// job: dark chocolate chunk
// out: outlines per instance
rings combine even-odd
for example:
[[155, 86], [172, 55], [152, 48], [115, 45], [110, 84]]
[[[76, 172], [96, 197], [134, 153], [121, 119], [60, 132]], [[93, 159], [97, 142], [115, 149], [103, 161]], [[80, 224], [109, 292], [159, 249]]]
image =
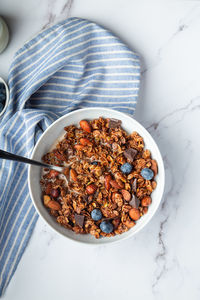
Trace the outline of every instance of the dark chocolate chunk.
[[126, 158], [131, 162], [133, 162], [136, 155], [137, 155], [138, 151], [137, 150], [133, 148], [128, 148], [130, 149], [125, 150], [123, 154], [124, 154], [125, 158]]
[[133, 192], [136, 192], [137, 188], [137, 179], [135, 178], [132, 184], [132, 188]]
[[116, 128], [121, 126], [122, 121], [117, 119], [111, 118], [110, 120], [109, 118], [108, 128]]
[[129, 201], [129, 206], [130, 204], [133, 208], [137, 208], [138, 209], [140, 202], [138, 198], [134, 195], [132, 195], [132, 198], [130, 202]]
[[82, 215], [75, 214], [74, 217], [75, 215], [75, 221], [78, 226], [83, 227], [84, 222], [84, 218], [86, 218]]

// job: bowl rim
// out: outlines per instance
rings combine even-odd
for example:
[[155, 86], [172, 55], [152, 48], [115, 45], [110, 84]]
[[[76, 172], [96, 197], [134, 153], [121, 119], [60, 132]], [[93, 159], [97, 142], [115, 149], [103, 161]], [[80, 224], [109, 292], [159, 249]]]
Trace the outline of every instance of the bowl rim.
[[[93, 107], [89, 108], [83, 108], [75, 110], [64, 115], [60, 117], [51, 124], [42, 134], [39, 138], [34, 147], [33, 151], [31, 155], [32, 160], [37, 150], [38, 145], [45, 134], [54, 126], [63, 119], [70, 115], [76, 114], [81, 111], [82, 112], [90, 110], [98, 110], [103, 109], [104, 111], [113, 112], [113, 111], [121, 114], [125, 117], [130, 119], [136, 123], [141, 129], [145, 131], [146, 135], [153, 141], [159, 156], [160, 156], [160, 160], [159, 169], [162, 169], [163, 179], [163, 184], [161, 187], [160, 194], [160, 198], [155, 207], [154, 210], [149, 217], [136, 231], [132, 232], [132, 234], [126, 236], [120, 235], [120, 239], [115, 240], [111, 240], [108, 242], [95, 243], [91, 243], [86, 241], [82, 241], [74, 239], [71, 237], [67, 236], [63, 233], [59, 231], [51, 225], [47, 219], [42, 214], [37, 206], [37, 202], [35, 201], [32, 193], [31, 184], [31, 180], [30, 176], [32, 165], [28, 165], [28, 187], [32, 202], [38, 214], [51, 229], [65, 238], [74, 242], [84, 245], [97, 246], [109, 244], [117, 243], [134, 236], [135, 235], [139, 232], [150, 222], [157, 211], [161, 202], [163, 196], [165, 184], [165, 171], [162, 156], [156, 142], [154, 140], [150, 133], [136, 120], [131, 116], [123, 112], [116, 110], [108, 108], [100, 107]], [[53, 140], [52, 143], [53, 145]]]
[[3, 109], [0, 113], [0, 117], [2, 117], [6, 110], [8, 105], [10, 95], [9, 94], [9, 89], [7, 84], [3, 78], [1, 76], [0, 79], [0, 83], [3, 83], [5, 85], [6, 93], [6, 97], [5, 104]]

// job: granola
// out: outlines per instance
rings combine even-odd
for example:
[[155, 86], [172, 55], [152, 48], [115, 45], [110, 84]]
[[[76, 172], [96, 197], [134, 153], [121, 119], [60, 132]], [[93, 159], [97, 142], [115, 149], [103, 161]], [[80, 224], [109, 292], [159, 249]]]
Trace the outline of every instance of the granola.
[[73, 125], [68, 126], [64, 128], [66, 132], [63, 139], [59, 141], [54, 149], [43, 156], [43, 161], [50, 164], [66, 167], [63, 175], [56, 171], [45, 169], [41, 179], [42, 195], [42, 199], [44, 204], [59, 224], [79, 234], [87, 234], [89, 233], [97, 238], [101, 236], [106, 237], [110, 237], [127, 231], [134, 226], [141, 217], [148, 212], [148, 208], [151, 203], [151, 194], [156, 187], [155, 177], [158, 171], [157, 162], [151, 158], [151, 154], [149, 150], [144, 148], [144, 142], [142, 137], [136, 132], [129, 134], [121, 128], [121, 120], [111, 119], [105, 119], [101, 117], [90, 121], [80, 120], [80, 127]]

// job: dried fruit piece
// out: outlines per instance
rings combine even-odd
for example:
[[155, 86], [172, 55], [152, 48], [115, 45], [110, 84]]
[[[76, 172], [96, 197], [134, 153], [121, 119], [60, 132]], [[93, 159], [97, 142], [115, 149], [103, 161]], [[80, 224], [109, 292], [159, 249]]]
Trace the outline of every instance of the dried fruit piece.
[[138, 209], [134, 208], [133, 208], [129, 210], [129, 215], [131, 219], [136, 221], [137, 220], [140, 218], [140, 213]]
[[119, 225], [121, 220], [119, 219], [121, 218], [117, 218], [112, 221], [112, 222], [114, 226], [114, 230], [118, 228]]
[[77, 150], [80, 151], [84, 149], [84, 145], [77, 144], [73, 147]]
[[77, 181], [77, 174], [75, 170], [73, 169], [71, 169], [70, 172], [70, 176], [73, 181]]
[[141, 200], [141, 205], [145, 207], [150, 205], [152, 201], [151, 198], [152, 197], [147, 196], [145, 197]]
[[52, 189], [51, 191], [51, 195], [53, 198], [57, 198], [59, 195], [59, 190], [57, 189]]
[[83, 120], [81, 120], [80, 123], [79, 122], [81, 128], [85, 131], [89, 133], [92, 131], [91, 125], [87, 122], [89, 121]]
[[156, 176], [158, 172], [158, 168], [157, 163], [155, 160], [151, 160], [151, 169], [153, 170], [154, 174], [154, 176]]
[[96, 185], [95, 184], [91, 184], [87, 186], [86, 189], [87, 194], [92, 195], [90, 194], [94, 194], [97, 189]]
[[110, 182], [112, 179], [111, 175], [106, 175], [105, 178], [105, 186], [106, 190], [109, 190], [111, 186], [110, 183]]
[[48, 206], [48, 204], [51, 200], [50, 196], [46, 195], [43, 196], [43, 201], [45, 206]]
[[131, 200], [131, 196], [130, 192], [126, 191], [128, 190], [122, 189], [121, 192], [123, 197], [125, 201], [130, 201]]
[[80, 141], [81, 144], [85, 146], [88, 145], [92, 145], [93, 144], [89, 139], [85, 138], [81, 138]]

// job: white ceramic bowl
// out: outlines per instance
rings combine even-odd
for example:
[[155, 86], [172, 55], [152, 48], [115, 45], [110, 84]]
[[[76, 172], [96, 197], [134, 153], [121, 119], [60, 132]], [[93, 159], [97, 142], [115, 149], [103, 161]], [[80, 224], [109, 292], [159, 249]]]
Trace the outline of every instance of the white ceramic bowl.
[[129, 133], [136, 130], [144, 139], [146, 149], [147, 148], [151, 151], [153, 159], [156, 159], [158, 166], [158, 175], [156, 176], [157, 186], [155, 190], [152, 194], [152, 203], [149, 207], [148, 213], [141, 218], [133, 228], [126, 232], [120, 235], [117, 235], [111, 238], [104, 238], [96, 239], [92, 236], [90, 234], [86, 235], [77, 234], [59, 225], [49, 213], [42, 203], [41, 196], [40, 180], [41, 174], [41, 169], [35, 166], [29, 166], [29, 172], [28, 176], [29, 188], [32, 200], [38, 213], [45, 221], [48, 224], [57, 232], [68, 238], [82, 243], [93, 244], [102, 244], [116, 242], [132, 236], [138, 232], [148, 223], [155, 213], [158, 208], [160, 202], [163, 194], [165, 177], [163, 161], [159, 150], [155, 142], [151, 136], [146, 130], [145, 128], [132, 118], [125, 114], [114, 110], [103, 108], [89, 108], [85, 109], [82, 109], [69, 113], [55, 121], [43, 134], [40, 138], [35, 147], [31, 158], [40, 161], [42, 156], [47, 152], [55, 142], [55, 139], [63, 135], [65, 126], [72, 124], [78, 125], [80, 120], [85, 119], [90, 120], [101, 116], [105, 118], [114, 118], [122, 120], [122, 127]]
[[3, 79], [3, 78], [0, 77], [0, 83], [3, 83], [5, 85], [6, 93], [6, 99], [5, 104], [3, 109], [0, 113], [0, 117], [3, 115], [8, 105], [9, 99], [9, 91], [8, 87], [6, 83]]

